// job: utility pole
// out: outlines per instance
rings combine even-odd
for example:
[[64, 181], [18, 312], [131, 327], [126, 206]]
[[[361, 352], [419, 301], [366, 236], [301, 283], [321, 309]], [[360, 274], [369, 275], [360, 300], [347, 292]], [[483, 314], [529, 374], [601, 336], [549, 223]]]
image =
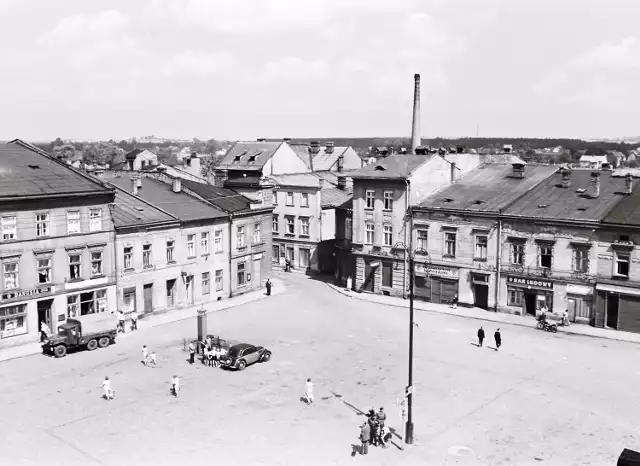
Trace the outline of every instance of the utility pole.
[[414, 313], [414, 286], [415, 264], [414, 259], [411, 255], [409, 259], [410, 273], [410, 284], [409, 297], [410, 301], [409, 332], [409, 358], [407, 406], [406, 439], [406, 444], [413, 444], [413, 432], [414, 428], [412, 418], [413, 379], [413, 343]]

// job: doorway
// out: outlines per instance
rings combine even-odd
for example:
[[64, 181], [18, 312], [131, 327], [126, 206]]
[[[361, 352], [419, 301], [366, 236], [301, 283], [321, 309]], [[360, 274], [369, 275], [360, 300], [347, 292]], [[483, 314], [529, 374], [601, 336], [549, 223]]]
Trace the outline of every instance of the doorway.
[[575, 322], [577, 304], [576, 299], [572, 298], [569, 298], [568, 301], [567, 308], [568, 318], [570, 322]]
[[38, 317], [38, 321], [39, 325], [43, 322], [53, 331], [52, 326], [52, 320], [51, 315], [52, 313], [53, 299], [48, 299], [46, 300], [38, 301], [37, 304]]
[[474, 284], [474, 306], [483, 309], [488, 310], [488, 289], [489, 291], [488, 285], [480, 284]]
[[607, 301], [606, 326], [610, 328], [617, 329], [618, 325], [619, 305], [619, 295], [613, 294], [608, 294]]
[[375, 272], [376, 268], [372, 266], [370, 262], [365, 262], [364, 279], [363, 285], [362, 287], [363, 291], [372, 292], [374, 291], [374, 284]]
[[254, 259], [253, 262], [253, 267], [252, 280], [254, 284], [254, 287], [258, 288], [262, 286], [261, 281], [261, 266], [262, 260], [260, 259]]
[[193, 291], [193, 275], [186, 275], [185, 280], [186, 302], [189, 304], [193, 304], [193, 298], [194, 300]]
[[527, 292], [523, 292], [524, 296], [525, 310], [527, 314], [534, 316], [536, 315], [536, 295], [535, 293]]
[[143, 288], [144, 310], [144, 314], [149, 313], [153, 311], [153, 284], [145, 284]]

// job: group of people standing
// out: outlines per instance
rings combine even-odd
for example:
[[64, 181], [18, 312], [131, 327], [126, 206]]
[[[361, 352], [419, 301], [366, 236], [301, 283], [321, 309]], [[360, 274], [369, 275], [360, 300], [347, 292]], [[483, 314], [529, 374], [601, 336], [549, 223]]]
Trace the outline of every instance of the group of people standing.
[[[124, 312], [120, 309], [117, 313], [117, 317], [118, 321], [117, 330], [118, 332], [125, 333], [125, 326], [126, 320]], [[138, 325], [137, 324], [138, 320], [138, 316], [137, 311], [133, 310], [130, 314], [131, 324], [130, 328], [132, 332], [138, 329]]]
[[361, 442], [361, 449], [360, 454], [364, 455], [368, 454], [368, 445], [381, 446], [386, 449], [392, 436], [390, 429], [386, 424], [386, 414], [383, 407], [380, 407], [380, 410], [376, 413], [373, 407], [367, 414], [367, 419], [361, 426], [360, 438]]
[[[218, 344], [214, 344], [211, 338], [208, 337], [204, 341], [197, 342], [202, 348], [202, 364], [207, 366], [220, 367], [222, 361], [225, 359], [228, 352], [225, 348]], [[189, 360], [190, 364], [194, 364], [196, 351], [196, 343], [192, 341], [189, 345]]]

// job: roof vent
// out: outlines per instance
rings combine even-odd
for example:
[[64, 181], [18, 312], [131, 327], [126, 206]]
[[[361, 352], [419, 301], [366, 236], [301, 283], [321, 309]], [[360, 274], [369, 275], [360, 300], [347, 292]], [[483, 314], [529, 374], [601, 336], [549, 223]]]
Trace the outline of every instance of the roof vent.
[[581, 211], [585, 211], [588, 209], [585, 207], [578, 207], [577, 210]]
[[576, 192], [579, 193], [585, 193], [586, 191], [586, 189], [584, 188], [583, 188], [576, 189]]
[[144, 210], [144, 209], [140, 207], [136, 207], [136, 210], [140, 212], [143, 212]]
[[472, 203], [475, 205], [479, 205], [484, 203], [484, 201], [480, 200], [476, 200]]
[[379, 164], [375, 166], [375, 169], [378, 170], [383, 171], [387, 169], [386, 165], [384, 164]]
[[545, 208], [549, 206], [546, 204], [540, 204], [539, 203], [538, 208]]
[[453, 199], [451, 198], [444, 198], [443, 201], [447, 203], [453, 202]]
[[38, 165], [28, 165], [29, 168], [34, 169], [40, 169], [40, 166]]

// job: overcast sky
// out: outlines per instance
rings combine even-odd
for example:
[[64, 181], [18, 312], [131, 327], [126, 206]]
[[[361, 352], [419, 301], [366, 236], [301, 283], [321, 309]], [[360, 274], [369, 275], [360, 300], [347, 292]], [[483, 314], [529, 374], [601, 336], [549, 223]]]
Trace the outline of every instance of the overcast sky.
[[150, 135], [183, 138], [253, 139], [260, 137], [410, 136], [414, 72], [422, 75], [422, 137], [475, 136], [478, 125], [480, 136], [583, 137], [640, 136], [640, 0], [109, 0], [0, 0], [0, 116], [0, 139], [52, 140], [56, 137], [103, 139]]

